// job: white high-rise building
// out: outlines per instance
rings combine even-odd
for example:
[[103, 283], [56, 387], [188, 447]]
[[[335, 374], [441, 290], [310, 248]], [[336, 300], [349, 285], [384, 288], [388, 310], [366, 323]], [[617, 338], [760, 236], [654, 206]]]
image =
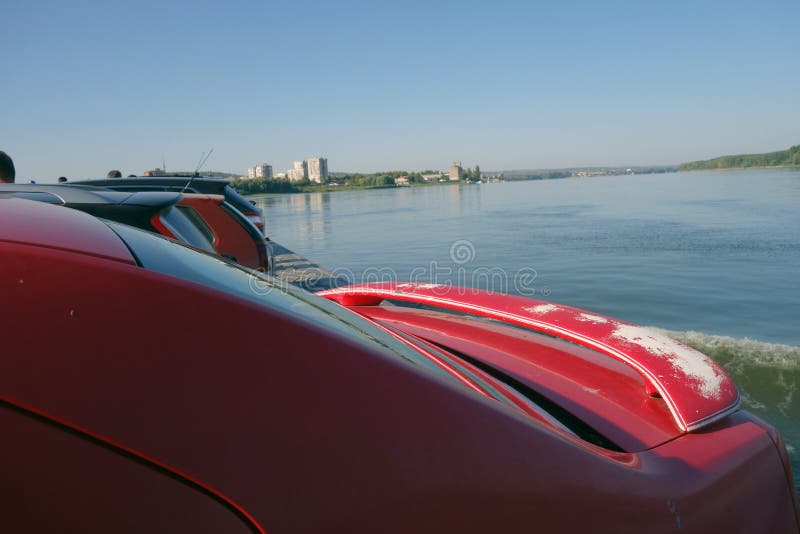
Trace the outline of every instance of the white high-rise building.
[[326, 158], [318, 157], [307, 159], [308, 178], [312, 181], [319, 183], [326, 183], [328, 180], [328, 166]]
[[308, 167], [307, 163], [304, 159], [303, 161], [295, 161], [293, 164], [293, 169], [287, 170], [287, 175], [291, 181], [298, 181], [308, 177]]
[[272, 178], [273, 174], [272, 166], [265, 163], [261, 164], [257, 164], [248, 168], [248, 178], [252, 179], [255, 178]]

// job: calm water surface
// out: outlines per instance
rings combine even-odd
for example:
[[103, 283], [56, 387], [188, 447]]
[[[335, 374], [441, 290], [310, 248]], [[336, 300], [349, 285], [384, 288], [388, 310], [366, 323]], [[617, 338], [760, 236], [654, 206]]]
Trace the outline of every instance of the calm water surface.
[[268, 234], [283, 245], [357, 282], [388, 278], [457, 283], [528, 295], [599, 312], [643, 325], [659, 327], [712, 356], [725, 366], [743, 393], [745, 407], [779, 427], [790, 447], [796, 478], [800, 471], [800, 402], [797, 390], [800, 374], [800, 170], [746, 170], [557, 180], [255, 197], [266, 213]]

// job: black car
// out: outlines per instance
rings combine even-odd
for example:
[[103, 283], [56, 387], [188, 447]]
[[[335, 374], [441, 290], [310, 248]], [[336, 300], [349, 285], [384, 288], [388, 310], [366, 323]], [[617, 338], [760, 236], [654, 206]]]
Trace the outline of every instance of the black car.
[[85, 185], [107, 188], [119, 191], [168, 191], [207, 194], [223, 195], [226, 202], [234, 207], [258, 228], [259, 232], [263, 235], [265, 231], [265, 222], [263, 212], [250, 201], [233, 189], [226, 180], [207, 177], [139, 177], [85, 180], [72, 182], [68, 184]]

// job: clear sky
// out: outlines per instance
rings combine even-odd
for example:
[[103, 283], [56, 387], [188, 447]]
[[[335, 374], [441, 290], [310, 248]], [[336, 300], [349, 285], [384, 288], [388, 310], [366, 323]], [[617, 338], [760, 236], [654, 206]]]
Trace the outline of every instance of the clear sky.
[[0, 0], [2, 27], [0, 101], [0, 148], [14, 157], [20, 180], [54, 181], [56, 177], [100, 177], [110, 168], [137, 174], [166, 162], [168, 171], [193, 169], [203, 151], [215, 150], [204, 169], [244, 173], [249, 165], [266, 161], [279, 173], [294, 160], [326, 155], [331, 171], [356, 171], [445, 169], [455, 158], [487, 170], [578, 166], [672, 164], [724, 154], [778, 150], [800, 142], [800, 0], [538, 1], [352, 1], [156, 2]]

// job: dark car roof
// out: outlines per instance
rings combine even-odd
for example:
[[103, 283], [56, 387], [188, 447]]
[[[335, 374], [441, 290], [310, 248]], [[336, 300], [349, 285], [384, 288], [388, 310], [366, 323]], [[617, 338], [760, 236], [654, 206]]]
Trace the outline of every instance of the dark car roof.
[[251, 202], [231, 187], [227, 180], [207, 177], [136, 177], [132, 178], [99, 179], [77, 181], [66, 184], [73, 186], [89, 186], [102, 187], [126, 191], [155, 190], [224, 195], [227, 201], [240, 211], [245, 214], [259, 211]]
[[209, 194], [224, 194], [225, 188], [229, 185], [228, 180], [204, 177], [136, 177], [134, 178], [94, 179], [69, 182], [66, 185], [84, 185], [100, 187], [147, 186], [156, 186], [181, 189], [186, 188], [186, 191]]
[[50, 185], [30, 184], [0, 184], [0, 196], [22, 198], [55, 204], [71, 206], [111, 205], [147, 208], [155, 210], [176, 204], [182, 197], [181, 193], [171, 192], [127, 192], [113, 191], [101, 188], [81, 186]]

